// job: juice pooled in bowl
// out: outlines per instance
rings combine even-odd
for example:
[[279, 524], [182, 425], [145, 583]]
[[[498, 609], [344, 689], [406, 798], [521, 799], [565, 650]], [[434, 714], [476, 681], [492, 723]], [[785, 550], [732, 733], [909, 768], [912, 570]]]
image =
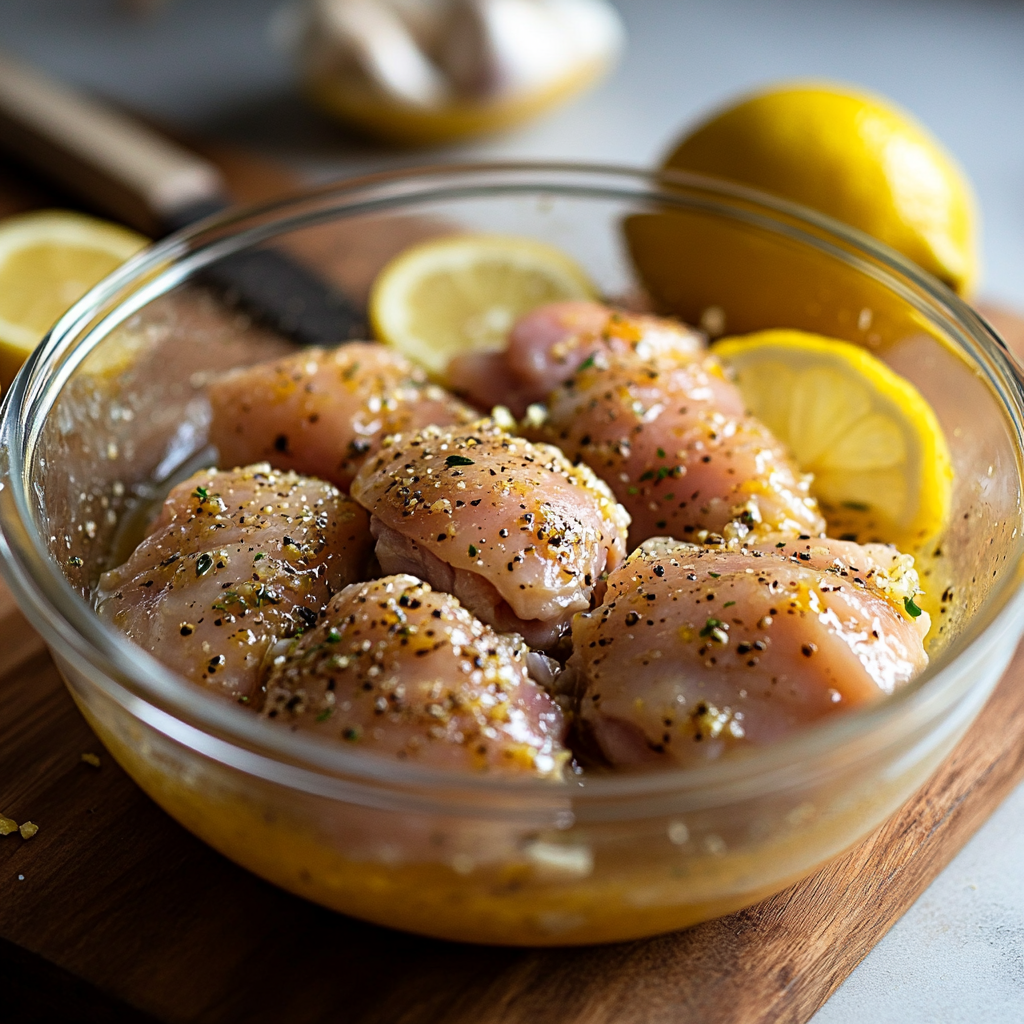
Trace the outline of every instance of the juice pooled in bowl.
[[[98, 614], [180, 673], [182, 683], [235, 703], [314, 750], [337, 746], [377, 764], [422, 768], [441, 794], [482, 777], [512, 786], [479, 816], [359, 805], [311, 822], [300, 799], [289, 807], [275, 782], [233, 771], [212, 789], [156, 767], [174, 751], [157, 732], [111, 734], [93, 708], [86, 712], [133, 775], [182, 822], [244, 865], [305, 896], [368, 919], [451, 938], [530, 944], [605, 941], [684, 926], [778, 888], [861, 835], [868, 806], [893, 808], [908, 792], [906, 776], [830, 797], [852, 764], [841, 755], [815, 782], [813, 802], [781, 784], [774, 797], [736, 795], [732, 831], [697, 811], [684, 821], [664, 810], [589, 842], [586, 824], [574, 825], [572, 793], [590, 782], [719, 767], [887, 698], [925, 670], [935, 634], [913, 555], [933, 548], [950, 510], [950, 460], [938, 420], [913, 386], [855, 346], [798, 332], [774, 332], [708, 344], [705, 335], [681, 322], [602, 304], [583, 272], [553, 250], [509, 239], [503, 268], [474, 265], [474, 252], [503, 253], [494, 237], [461, 236], [419, 247], [386, 267], [375, 286], [370, 312], [383, 339], [291, 354], [209, 377], [202, 388], [216, 461], [176, 485], [124, 564], [105, 573], [96, 592]], [[469, 343], [436, 344], [416, 295], [474, 294], [481, 309]], [[504, 804], [524, 783], [545, 808], [537, 821], [516, 821]], [[658, 852], [640, 889], [631, 864], [638, 843]], [[758, 883], [759, 861], [772, 849], [772, 879]], [[935, 758], [914, 768], [922, 779]]]

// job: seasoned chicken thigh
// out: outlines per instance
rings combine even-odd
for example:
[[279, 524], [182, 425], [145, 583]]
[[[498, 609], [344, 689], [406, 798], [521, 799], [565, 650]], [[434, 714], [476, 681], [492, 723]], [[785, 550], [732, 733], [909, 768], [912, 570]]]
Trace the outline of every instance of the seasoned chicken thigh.
[[334, 597], [317, 629], [302, 635], [274, 660], [263, 714], [266, 718], [374, 752], [445, 768], [483, 770], [558, 778], [568, 755], [562, 744], [565, 727], [560, 707], [526, 674], [526, 648], [519, 637], [499, 635], [475, 618], [455, 599], [406, 574], [350, 586]]
[[229, 372], [211, 385], [209, 395], [213, 412], [209, 440], [218, 447], [221, 465], [242, 465], [264, 460], [281, 469], [288, 469], [319, 477], [347, 490], [355, 473], [367, 455], [377, 450], [384, 435], [411, 430], [430, 424], [444, 425], [470, 422], [478, 416], [442, 388], [428, 383], [424, 373], [395, 351], [377, 343], [353, 342], [332, 350], [308, 348], [288, 357]]
[[768, 538], [759, 546], [733, 550], [706, 548], [658, 537], [639, 548], [609, 578], [604, 605], [575, 617], [572, 654], [568, 666], [575, 683], [583, 732], [611, 765], [691, 765], [720, 755], [731, 748], [769, 744], [816, 721], [888, 695], [917, 675], [928, 663], [922, 640], [928, 621], [912, 601], [918, 585], [911, 559], [889, 547], [819, 539]]
[[269, 645], [315, 623], [319, 614], [335, 591], [362, 577], [373, 546], [365, 511], [327, 483], [277, 471], [264, 464], [233, 471], [203, 470], [172, 490], [148, 535], [123, 565], [102, 575], [97, 596], [99, 617], [117, 627], [173, 670], [223, 696], [247, 703], [259, 703], [259, 673]]
[[602, 573], [616, 566], [624, 556], [628, 517], [602, 482], [586, 467], [574, 467], [557, 449], [510, 436], [489, 419], [465, 428], [427, 428], [419, 433], [387, 439], [380, 453], [366, 462], [352, 484], [352, 496], [372, 513], [371, 528], [377, 540], [376, 555], [385, 573], [409, 572], [454, 595], [476, 615], [499, 630], [520, 632], [533, 647], [549, 648], [567, 629], [574, 613], [588, 608]]
[[487, 411], [495, 405], [504, 405], [520, 418], [531, 403], [544, 401], [549, 394], [571, 377], [584, 362], [600, 353], [608, 355], [635, 355], [642, 359], [664, 354], [688, 361], [706, 348], [703, 336], [673, 320], [646, 315], [625, 313], [595, 302], [567, 301], [543, 305], [520, 318], [512, 328], [506, 348], [499, 352], [467, 353], [452, 360], [446, 372], [451, 386]]
[[809, 492], [810, 478], [800, 473], [783, 447], [759, 421], [746, 414], [739, 390], [727, 380], [713, 355], [687, 361], [665, 358], [643, 359], [599, 354], [549, 397], [546, 417], [527, 418], [526, 435], [558, 445], [572, 461], [583, 461], [607, 482], [632, 517], [630, 544], [636, 544], [659, 534], [704, 541], [708, 534], [742, 536], [749, 530], [822, 534], [826, 524]]

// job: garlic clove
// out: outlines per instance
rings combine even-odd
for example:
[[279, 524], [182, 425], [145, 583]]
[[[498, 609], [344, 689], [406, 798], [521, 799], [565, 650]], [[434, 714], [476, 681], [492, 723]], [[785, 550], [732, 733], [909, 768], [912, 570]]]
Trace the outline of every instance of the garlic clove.
[[413, 34], [396, 11], [378, 0], [316, 0], [311, 4], [302, 47], [309, 73], [315, 77], [342, 79], [379, 93], [398, 102], [425, 107], [440, 105], [448, 99], [450, 91], [447, 81], [422, 51]]
[[619, 56], [625, 41], [625, 30], [620, 17], [614, 7], [603, 0], [539, 0], [548, 10], [551, 17], [563, 26], [565, 40], [574, 50], [576, 59], [580, 61], [598, 61], [609, 63]]
[[456, 0], [380, 0], [395, 12], [412, 34], [422, 52], [429, 56], [433, 54], [438, 44], [440, 35], [449, 9]]
[[617, 13], [603, 0], [455, 0], [446, 20], [446, 30], [436, 52], [437, 63], [458, 94], [478, 100], [491, 100], [542, 91], [613, 60], [621, 47], [623, 32]]

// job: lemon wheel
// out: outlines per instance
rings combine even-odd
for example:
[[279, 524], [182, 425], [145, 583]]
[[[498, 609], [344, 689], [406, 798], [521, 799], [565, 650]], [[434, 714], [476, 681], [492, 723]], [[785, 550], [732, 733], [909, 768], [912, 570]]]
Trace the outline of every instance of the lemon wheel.
[[95, 284], [148, 244], [147, 238], [118, 225], [69, 211], [53, 210], [15, 216], [0, 222], [0, 382], [7, 386], [20, 366], [60, 316]]
[[524, 237], [468, 234], [432, 240], [407, 249], [384, 268], [374, 283], [370, 298], [370, 320], [379, 339], [395, 347], [441, 380], [452, 357], [463, 352], [500, 349], [512, 324], [519, 316], [544, 303], [561, 300], [595, 298], [597, 293], [584, 271], [568, 256], [552, 246]]
[[952, 471], [948, 447], [936, 414], [914, 386], [870, 353], [856, 345], [795, 330], [771, 330], [717, 341], [712, 350], [732, 368], [749, 409], [788, 446], [802, 471], [814, 473], [813, 489], [834, 535], [850, 535], [863, 542], [881, 540], [912, 552], [933, 540], [946, 526], [951, 501]]

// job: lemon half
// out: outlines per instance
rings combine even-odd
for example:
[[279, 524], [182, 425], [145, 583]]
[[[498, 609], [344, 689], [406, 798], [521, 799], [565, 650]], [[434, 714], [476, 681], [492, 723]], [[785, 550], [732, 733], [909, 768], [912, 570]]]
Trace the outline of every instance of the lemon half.
[[91, 288], [149, 242], [146, 238], [121, 226], [70, 211], [38, 211], [0, 221], [0, 381], [6, 388], [24, 361], [62, 314]]
[[829, 84], [774, 87], [744, 99], [718, 113], [687, 135], [666, 159], [665, 166], [733, 180], [814, 208], [884, 241], [964, 295], [970, 293], [978, 276], [976, 202], [966, 174], [930, 133], [907, 114], [879, 97]]
[[946, 526], [951, 502], [952, 473], [949, 449], [933, 409], [913, 385], [865, 350], [853, 344], [795, 330], [769, 330], [717, 342], [712, 350], [735, 371], [738, 385], [750, 410], [786, 444], [802, 471], [814, 473], [812, 492], [821, 504], [832, 534], [852, 535], [862, 542], [881, 540], [913, 553], [936, 538]]
[[565, 102], [597, 82], [608, 71], [610, 60], [598, 59], [586, 63], [548, 84], [511, 97], [492, 101], [455, 100], [437, 107], [423, 106], [391, 100], [375, 90], [352, 85], [329, 75], [313, 75], [306, 81], [306, 91], [313, 102], [329, 114], [381, 141], [411, 146], [439, 145], [466, 138], [497, 133], [528, 121]]
[[371, 323], [378, 338], [395, 347], [434, 376], [443, 379], [446, 366], [455, 355], [469, 351], [497, 350], [503, 347], [509, 330], [518, 317], [544, 303], [562, 300], [596, 298], [596, 288], [576, 262], [556, 248], [526, 237], [468, 234], [427, 241], [404, 251], [381, 271], [372, 288], [369, 307]]

